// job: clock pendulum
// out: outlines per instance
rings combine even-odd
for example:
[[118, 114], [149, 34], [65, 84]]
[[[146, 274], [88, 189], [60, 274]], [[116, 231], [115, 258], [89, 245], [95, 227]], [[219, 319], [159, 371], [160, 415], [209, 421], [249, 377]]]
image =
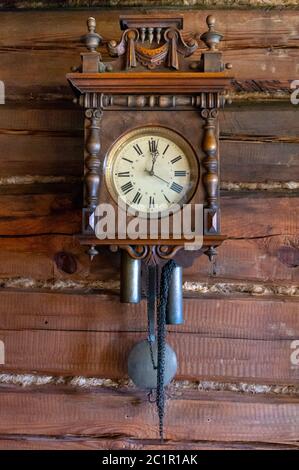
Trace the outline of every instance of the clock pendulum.
[[[218, 247], [225, 238], [220, 232], [219, 155], [219, 132], [218, 111], [225, 101], [225, 93], [232, 79], [225, 70], [231, 68], [230, 64], [223, 64], [222, 55], [217, 48], [223, 36], [215, 30], [215, 20], [213, 16], [206, 17], [209, 30], [186, 41], [182, 33], [183, 16], [159, 15], [136, 15], [120, 17], [121, 39], [107, 42], [108, 55], [113, 59], [105, 64], [99, 51], [104, 45], [103, 39], [96, 31], [96, 22], [93, 17], [87, 20], [88, 32], [83, 39], [88, 50], [81, 53], [81, 65], [66, 76], [85, 112], [84, 181], [84, 198], [82, 232], [78, 237], [82, 245], [86, 245], [91, 259], [98, 254], [99, 248], [106, 246], [113, 252], [120, 251], [120, 302], [138, 304], [144, 295], [147, 300], [147, 336], [133, 347], [128, 356], [128, 374], [137, 387], [148, 391], [150, 401], [156, 401], [159, 418], [159, 435], [163, 441], [165, 389], [177, 372], [177, 355], [166, 340], [167, 326], [183, 324], [183, 266], [190, 266], [195, 258], [204, 253], [213, 261]], [[113, 225], [117, 233], [105, 233], [98, 210], [104, 205], [111, 207], [116, 215]], [[191, 207], [190, 214], [191, 227], [188, 233], [181, 233], [184, 220], [175, 225], [176, 217], [183, 217], [186, 206]], [[123, 235], [122, 228], [135, 227], [138, 214], [138, 226], [144, 227], [137, 236], [130, 236], [128, 229]], [[207, 47], [195, 62], [188, 59], [199, 47], [201, 40]], [[171, 222], [166, 237], [162, 227], [166, 220]], [[157, 223], [154, 235], [148, 231], [154, 219]]]
[[[159, 428], [161, 441], [163, 438], [163, 426], [165, 395], [164, 390], [166, 385], [168, 385], [176, 374], [177, 366], [177, 358], [175, 352], [166, 341], [166, 324], [179, 324], [183, 323], [182, 294], [182, 268], [176, 264], [174, 260], [170, 260], [164, 266], [161, 273], [159, 298], [157, 303], [157, 284], [159, 272], [159, 267], [156, 265], [149, 265], [147, 272], [148, 279], [147, 294], [147, 309], [148, 323], [147, 338], [134, 346], [129, 355], [128, 360], [128, 372], [129, 376], [140, 389], [156, 390], [156, 401], [159, 417]], [[155, 318], [157, 318], [157, 333], [155, 333]]]

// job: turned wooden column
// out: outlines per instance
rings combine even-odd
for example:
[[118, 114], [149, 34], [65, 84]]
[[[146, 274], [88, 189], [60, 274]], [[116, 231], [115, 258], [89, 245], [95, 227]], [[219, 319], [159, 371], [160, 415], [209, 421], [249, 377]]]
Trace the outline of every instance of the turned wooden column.
[[206, 171], [203, 177], [203, 183], [205, 188], [207, 204], [204, 210], [204, 220], [205, 234], [212, 234], [219, 233], [220, 229], [219, 224], [219, 187], [218, 164], [218, 152], [216, 128], [216, 121], [218, 112], [216, 108], [212, 109], [205, 108], [201, 111], [201, 115], [205, 121], [202, 145], [202, 149], [206, 155], [202, 162]]
[[93, 211], [96, 207], [99, 200], [100, 178], [101, 161], [99, 155], [101, 146], [100, 141], [100, 123], [102, 116], [102, 109], [86, 109], [85, 115], [89, 122], [87, 120], [85, 135], [85, 147], [86, 151], [85, 162], [85, 173], [84, 177], [85, 189], [85, 207]]

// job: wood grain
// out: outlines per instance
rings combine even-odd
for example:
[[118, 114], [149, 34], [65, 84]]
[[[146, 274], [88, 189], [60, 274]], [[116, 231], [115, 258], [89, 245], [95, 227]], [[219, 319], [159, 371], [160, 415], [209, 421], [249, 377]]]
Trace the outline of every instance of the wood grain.
[[191, 442], [183, 441], [174, 441], [168, 440], [166, 443], [162, 444], [156, 440], [148, 440], [124, 438], [115, 438], [107, 439], [103, 438], [64, 436], [60, 437], [17, 435], [13, 436], [5, 435], [0, 436], [0, 450], [133, 450], [173, 450], [177, 451], [182, 450], [196, 451], [203, 450], [209, 450], [213, 451], [220, 450], [266, 450], [270, 451], [277, 450], [298, 450], [298, 444], [294, 442], [270, 443], [266, 442], [262, 443], [254, 442], [224, 442], [202, 441]]
[[0, 231], [1, 235], [21, 235], [51, 233], [58, 233], [67, 234], [79, 232], [81, 218], [79, 208], [81, 201], [81, 188], [74, 188], [71, 194], [31, 194], [18, 196], [0, 195], [1, 202], [0, 215]]
[[[202, 0], [145, 0], [141, 1], [135, 0], [93, 0], [93, 7], [111, 8], [116, 6], [120, 7], [147, 7], [147, 9], [161, 7], [165, 8], [178, 7], [182, 9], [202, 9]], [[76, 3], [72, 0], [40, 0], [38, 3], [33, 0], [19, 1], [21, 0], [4, 0], [0, 2], [0, 8], [4, 10], [9, 10], [14, 9], [19, 10], [34, 9], [38, 10], [47, 9], [63, 8], [68, 9], [90, 7], [90, 0], [76, 0]], [[261, 8], [279, 8], [296, 8], [297, 4], [295, 0], [236, 0], [231, 3], [224, 0], [218, 1], [216, 5], [214, 0], [205, 0], [204, 5], [210, 8], [226, 8], [230, 9]]]
[[[19, 277], [32, 278], [39, 282], [50, 279], [81, 280], [81, 279], [92, 280], [96, 279], [106, 281], [119, 278], [119, 256], [115, 253], [113, 257], [107, 250], [102, 249], [101, 254], [90, 263], [85, 251], [72, 236], [48, 235], [44, 236], [30, 236], [18, 238], [0, 238], [0, 278], [14, 278]], [[209, 279], [212, 283], [226, 279], [230, 281], [246, 280], [253, 282], [278, 282], [285, 284], [298, 282], [298, 254], [296, 237], [270, 237], [254, 240], [228, 240], [218, 251], [216, 266], [217, 276], [213, 278], [209, 261], [206, 257], [197, 258], [192, 267], [186, 269], [184, 273], [184, 280], [205, 280]], [[58, 268], [54, 256], [61, 251], [76, 259], [76, 270], [71, 276], [66, 272]]]
[[[19, 196], [0, 195], [0, 235], [20, 235], [56, 233], [61, 233], [69, 234], [79, 232], [81, 218], [79, 212], [81, 201], [81, 187], [75, 187], [72, 193], [60, 194], [31, 194]], [[274, 194], [246, 194], [242, 195], [238, 194], [225, 194], [221, 201], [223, 225], [221, 230], [230, 238], [247, 238], [283, 235], [291, 236], [298, 234], [298, 199], [297, 195], [278, 197]]]
[[[72, 235], [62, 235], [57, 233], [57, 215], [49, 214], [44, 219], [40, 217], [33, 220], [29, 217], [20, 217], [13, 220], [0, 223], [0, 227], [7, 229], [11, 223], [21, 231], [25, 231], [25, 236], [16, 237], [13, 232], [9, 237], [5, 236], [0, 237], [0, 278], [14, 278], [19, 276], [33, 278], [40, 281], [51, 278], [58, 279], [70, 279], [69, 274], [58, 268], [55, 262], [55, 255], [61, 251], [76, 259], [76, 270], [71, 276], [70, 280], [91, 279], [105, 280], [118, 279], [119, 275], [119, 258], [117, 254], [112, 255], [107, 249], [101, 249], [100, 255], [95, 258], [91, 264], [85, 250]], [[262, 282], [298, 283], [298, 238], [296, 233], [289, 233], [288, 221], [283, 212], [277, 211], [277, 216], [280, 226], [276, 227], [282, 235], [268, 235], [267, 231], [273, 222], [271, 213], [263, 211], [263, 197], [256, 204], [256, 209], [261, 211], [259, 233], [247, 233], [247, 227], [252, 219], [247, 211], [242, 215], [242, 198], [231, 210], [230, 215], [226, 210], [226, 222], [231, 228], [224, 231], [232, 238], [224, 242], [223, 246], [218, 251], [216, 267], [217, 278], [210, 279], [213, 283], [220, 279], [235, 280], [248, 280]], [[185, 269], [184, 275], [186, 280], [204, 280], [212, 277], [211, 266], [207, 258], [203, 256], [196, 259], [192, 267]], [[72, 210], [69, 214], [71, 221], [71, 226], [64, 218], [68, 217], [66, 213], [59, 220], [63, 221], [60, 227], [68, 231], [79, 229], [79, 224], [76, 218], [80, 219], [79, 213], [71, 219]], [[233, 227], [235, 217], [239, 217], [244, 232], [238, 234], [236, 239], [236, 231]], [[272, 198], [272, 209], [278, 208], [277, 203], [284, 198]], [[40, 229], [40, 234], [30, 233], [33, 226]], [[52, 230], [55, 232], [51, 235], [41, 235]], [[290, 197], [289, 202], [292, 208], [294, 199]], [[245, 199], [243, 203], [244, 207], [248, 207]], [[26, 223], [24, 230], [22, 223]]]
[[[144, 299], [140, 305], [128, 304], [120, 304], [118, 295], [104, 294], [61, 293], [31, 292], [5, 290], [0, 293], [0, 329], [5, 330], [55, 330], [108, 332], [144, 332], [146, 328], [146, 303]], [[169, 326], [168, 331], [192, 333], [206, 337], [260, 340], [286, 340], [296, 339], [299, 328], [298, 308], [299, 300], [284, 298], [272, 298], [224, 297], [212, 298], [208, 296], [195, 296], [184, 300], [184, 312], [185, 324], [178, 326]]]
[[[2, 78], [6, 83], [8, 100], [46, 99], [49, 94], [62, 98], [71, 99], [71, 93], [67, 88], [64, 76], [70, 67], [79, 63], [79, 52], [81, 48], [79, 38], [85, 33], [84, 16], [81, 12], [58, 11], [54, 14], [46, 12], [22, 12], [18, 14], [1, 12], [1, 20], [7, 26], [1, 37], [0, 49], [2, 53]], [[298, 56], [298, 38], [294, 32], [298, 30], [298, 17], [289, 11], [264, 11], [262, 16], [258, 11], [224, 11], [217, 11], [217, 29], [224, 33], [225, 39], [223, 46], [225, 61], [234, 63], [234, 73], [238, 82], [253, 80], [276, 81], [287, 82], [297, 77], [296, 63]], [[119, 11], [103, 10], [100, 15], [96, 11], [88, 10], [86, 16], [95, 15], [98, 21], [98, 30], [106, 40], [115, 39]], [[192, 11], [184, 13], [186, 36], [192, 31], [206, 31], [205, 18], [208, 11]], [[22, 82], [9, 76], [16, 63], [23, 73]], [[44, 67], [45, 60], [50, 60], [51, 68]], [[30, 21], [31, 29], [25, 28]], [[104, 59], [108, 58], [103, 51]]]
[[[145, 333], [98, 332], [46, 331], [37, 329], [35, 330], [0, 330], [0, 338], [5, 344], [6, 363], [0, 367], [1, 371], [28, 372], [33, 371], [52, 374], [98, 376], [110, 378], [127, 377], [127, 357], [134, 344], [145, 337]], [[179, 365], [177, 378], [193, 380], [203, 379], [208, 380], [232, 381], [247, 380], [254, 382], [271, 383], [286, 383], [295, 384], [299, 383], [299, 369], [291, 366], [290, 357], [291, 351], [291, 340], [249, 340], [230, 338], [209, 337], [204, 335], [185, 333], [169, 333], [168, 340], [177, 353]]]
[[[127, 438], [158, 439], [157, 420], [155, 405], [150, 405], [144, 393], [133, 391], [127, 395], [117, 392], [84, 392], [78, 393], [64, 390], [35, 392], [8, 388], [0, 392], [2, 408], [0, 430], [2, 434], [16, 434], [56, 436], [68, 434], [73, 436], [115, 438]], [[207, 441], [241, 442], [247, 441], [273, 443], [296, 443], [298, 435], [298, 421], [299, 405], [298, 398], [270, 398], [266, 400], [260, 396], [245, 397], [234, 393], [213, 393], [209, 394], [197, 392], [191, 396], [185, 395], [168, 400], [165, 424], [165, 440], [195, 442], [200, 440]]]
[[[220, 113], [221, 134], [220, 139], [221, 163], [221, 180], [226, 181], [287, 181], [298, 180], [299, 176], [298, 151], [299, 146], [298, 135], [299, 130], [295, 106], [270, 106], [242, 107], [229, 107]], [[83, 169], [82, 153], [83, 133], [83, 125], [81, 111], [75, 107], [71, 108], [45, 109], [34, 108], [5, 107], [5, 113], [0, 107], [0, 144], [5, 156], [5, 165], [1, 165], [0, 172], [0, 178], [19, 175], [81, 176]], [[7, 192], [12, 191], [12, 187], [6, 188]]]

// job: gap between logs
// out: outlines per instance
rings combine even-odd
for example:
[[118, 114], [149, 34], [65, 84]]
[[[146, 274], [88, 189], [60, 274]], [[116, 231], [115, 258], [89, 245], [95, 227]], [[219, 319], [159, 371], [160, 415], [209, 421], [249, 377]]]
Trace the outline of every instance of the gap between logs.
[[[125, 379], [114, 380], [105, 378], [77, 376], [72, 377], [30, 374], [18, 374], [2, 373], [0, 376], [0, 385], [11, 385], [23, 387], [30, 387], [51, 385], [54, 386], [65, 386], [65, 385], [79, 389], [92, 389], [94, 388], [131, 390], [135, 388], [131, 380]], [[173, 393], [179, 394], [185, 390], [202, 391], [210, 392], [211, 391], [222, 391], [238, 392], [246, 394], [265, 394], [299, 396], [299, 386], [293, 385], [257, 384], [251, 384], [243, 382], [238, 383], [230, 382], [206, 381], [186, 381], [175, 380], [171, 383], [170, 388]]]
[[[299, 286], [292, 284], [266, 284], [254, 282], [226, 282], [220, 281], [216, 282], [190, 281], [186, 281], [183, 285], [183, 289], [186, 294], [191, 293], [196, 293], [200, 295], [205, 294], [245, 294], [255, 296], [267, 296], [271, 295], [278, 296], [286, 296], [295, 297], [299, 296]], [[63, 291], [73, 291], [87, 293], [90, 291], [114, 291], [118, 294], [119, 288], [119, 280], [109, 280], [105, 281], [97, 280], [67, 280], [61, 279], [39, 280], [31, 278], [17, 277], [15, 278], [4, 278], [0, 279], [0, 288], [5, 289], [17, 289]]]
[[[255, 8], [267, 10], [275, 9], [298, 8], [298, 2], [295, 0], [162, 0], [158, 1], [148, 0], [93, 0], [92, 5], [93, 8], [98, 7], [104, 8], [111, 7], [117, 8], [130, 7], [155, 7], [153, 8], [162, 7], [188, 9], [192, 8], [197, 9], [209, 8], [214, 9], [244, 9], [248, 8], [255, 9]], [[9, 1], [0, 1], [0, 9], [5, 10], [15, 9], [20, 10], [30, 9], [35, 10], [61, 8], [65, 9], [86, 8], [90, 7], [90, 0], [67, 0], [63, 1], [59, 0], [41, 0], [43, 1], [29, 0], [22, 1], [16, 0]]]
[[[299, 181], [283, 181], [247, 182], [239, 182], [221, 181], [220, 185], [220, 189], [228, 191], [235, 191], [250, 190], [254, 191], [258, 190], [263, 191], [297, 191], [299, 188]], [[60, 183], [77, 184], [82, 181], [82, 177], [70, 176], [59, 176], [51, 175], [47, 176], [39, 175], [17, 175], [15, 176], [0, 177], [0, 186], [22, 185], [41, 184], [55, 184]]]

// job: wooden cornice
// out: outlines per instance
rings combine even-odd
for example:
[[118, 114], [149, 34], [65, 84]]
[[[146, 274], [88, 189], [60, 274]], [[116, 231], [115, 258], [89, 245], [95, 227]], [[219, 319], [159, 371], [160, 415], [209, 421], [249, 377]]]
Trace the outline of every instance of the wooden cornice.
[[78, 94], [91, 93], [112, 93], [116, 92], [121, 94], [140, 93], [149, 93], [153, 94], [157, 93], [194, 94], [201, 92], [220, 92], [229, 88], [231, 83], [232, 77], [225, 72], [210, 73], [190, 72], [143, 72], [139, 73], [133, 72], [120, 72], [118, 73], [73, 73], [67, 74], [67, 79]]
[[[123, 246], [128, 245], [141, 246], [145, 245], [152, 246], [158, 245], [173, 246], [180, 246], [182, 247], [186, 244], [196, 243], [196, 240], [194, 238], [188, 239], [174, 239], [176, 238], [168, 239], [149, 239], [151, 238], [133, 240], [129, 239], [111, 239], [113, 240], [106, 239], [102, 240], [97, 238], [93, 235], [76, 235], [76, 237], [82, 245], [93, 245], [97, 246], [104, 245], [119, 245]], [[212, 246], [216, 247], [222, 244], [226, 240], [227, 236], [223, 235], [204, 235], [202, 241], [202, 248], [206, 248]]]

